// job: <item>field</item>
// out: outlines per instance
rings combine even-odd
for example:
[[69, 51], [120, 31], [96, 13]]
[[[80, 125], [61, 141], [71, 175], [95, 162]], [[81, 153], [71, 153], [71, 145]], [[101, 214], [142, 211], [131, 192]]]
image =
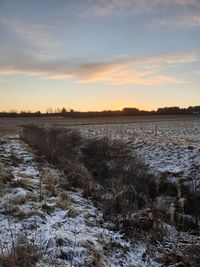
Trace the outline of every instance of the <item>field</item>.
[[0, 266], [5, 267], [32, 266], [43, 267], [48, 266], [89, 267], [116, 267], [125, 266], [136, 267], [179, 266], [198, 267], [200, 263], [200, 241], [199, 237], [200, 211], [198, 203], [200, 192], [200, 116], [146, 116], [142, 117], [104, 118], [90, 119], [69, 119], [60, 117], [40, 118], [20, 118], [0, 119], [0, 229]]
[[173, 116], [165, 115], [159, 116], [157, 115], [153, 116], [147, 115], [149, 116], [133, 116], [113, 117], [109, 117], [87, 118], [71, 118], [60, 116], [37, 117], [17, 117], [5, 118], [1, 117], [0, 120], [0, 125], [16, 126], [20, 126], [30, 124], [44, 125], [59, 126], [68, 126], [85, 125], [108, 124], [116, 124], [139, 123], [143, 123], [150, 122], [155, 123], [159, 122], [182, 121], [195, 121], [199, 122], [199, 116], [185, 115], [171, 115]]
[[176, 180], [180, 178], [185, 178], [195, 166], [198, 167], [200, 163], [200, 117], [188, 117], [174, 116], [170, 117], [168, 116], [164, 117], [148, 117], [132, 119], [131, 118], [128, 124], [126, 119], [115, 124], [104, 124], [98, 125], [76, 126], [82, 132], [84, 136], [107, 136], [112, 139], [119, 139], [124, 141], [135, 152], [145, 159], [145, 160], [152, 170], [156, 172], [166, 173], [169, 178]]
[[18, 133], [22, 125], [32, 124], [44, 126], [56, 126], [73, 127], [81, 131], [83, 135], [87, 137], [102, 136], [107, 136], [112, 139], [119, 139], [125, 141], [131, 149], [145, 159], [146, 163], [156, 172], [168, 173], [168, 176], [175, 179], [180, 178], [185, 178], [195, 166], [198, 166], [200, 161], [200, 116], [138, 116], [136, 117], [102, 118], [91, 118], [75, 119], [59, 117], [35, 118], [0, 118], [0, 134], [4, 135], [8, 133]]

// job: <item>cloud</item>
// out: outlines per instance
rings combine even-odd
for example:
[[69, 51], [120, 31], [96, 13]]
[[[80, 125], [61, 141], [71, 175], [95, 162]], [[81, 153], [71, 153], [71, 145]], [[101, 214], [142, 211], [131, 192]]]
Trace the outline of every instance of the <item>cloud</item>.
[[154, 28], [163, 27], [187, 28], [198, 27], [200, 26], [200, 0], [139, 0], [109, 0], [111, 1], [104, 0], [100, 1], [88, 0], [82, 8], [80, 15], [84, 17], [98, 16], [101, 17], [106, 16], [111, 14], [120, 16], [127, 15], [132, 15], [132, 14], [140, 16], [142, 15], [146, 15], [147, 26], [154, 27]]
[[[169, 17], [165, 18], [153, 19], [151, 23], [149, 25], [151, 28], [152, 26], [155, 28], [170, 28], [175, 29], [179, 28], [186, 29], [198, 27], [200, 27], [200, 16], [199, 14], [189, 13], [183, 13], [185, 14], [181, 14], [177, 15], [178, 14], [170, 15]], [[200, 13], [200, 10], [199, 11]]]
[[154, 73], [150, 74], [142, 71], [138, 72], [134, 71], [129, 71], [125, 69], [125, 70], [117, 74], [113, 72], [104, 73], [96, 74], [87, 79], [87, 77], [77, 82], [80, 83], [88, 83], [101, 82], [105, 83], [109, 85], [127, 85], [131, 84], [144, 85], [148, 86], [166, 84], [182, 84], [187, 82], [173, 77], [167, 76], [161, 76]]
[[110, 85], [118, 85], [137, 84], [146, 85], [173, 84], [185, 83], [185, 80], [172, 76], [162, 74], [167, 66], [168, 70], [171, 66], [177, 66], [180, 64], [184, 64], [191, 63], [198, 60], [197, 54], [190, 53], [192, 54], [172, 55], [162, 55], [146, 57], [129, 57], [101, 62], [85, 62], [76, 60], [56, 61], [41, 61], [28, 57], [22, 61], [15, 62], [11, 60], [12, 64], [7, 64], [0, 62], [0, 75], [7, 75], [18, 74], [30, 76], [39, 76], [46, 79], [63, 80], [73, 80], [78, 83], [102, 83]]
[[193, 54], [189, 54], [187, 55], [164, 55], [151, 57], [141, 58], [129, 58], [121, 59], [117, 61], [95, 64], [83, 65], [75, 74], [76, 77], [78, 77], [78, 83], [93, 83], [98, 82], [105, 83], [111, 85], [120, 85], [135, 84], [148, 85], [171, 84], [179, 84], [184, 83], [187, 81], [173, 77], [161, 75], [160, 73], [166, 65], [173, 65], [189, 63], [197, 60], [197, 57]]
[[197, 16], [193, 15], [195, 16], [185, 17], [185, 21], [183, 21], [183, 25], [184, 24], [190, 27], [199, 26], [200, 26], [200, 15]]
[[173, 3], [173, 2], [178, 5], [189, 6], [194, 6], [195, 7], [200, 5], [200, 1], [198, 0], [176, 0], [172, 1], [168, 0], [169, 3]]
[[200, 4], [199, 0], [139, 0], [141, 1], [135, 0], [111, 0], [109, 1], [105, 0], [97, 1], [91, 0], [87, 0], [89, 1], [86, 1], [84, 6], [82, 6], [82, 11], [80, 14], [83, 16], [103, 16], [108, 15], [112, 13], [115, 13], [120, 14], [121, 12], [142, 13], [148, 13], [156, 10], [163, 7], [173, 6], [174, 7], [176, 6], [180, 8], [180, 7], [191, 8], [195, 7], [195, 8], [200, 6]]
[[31, 23], [26, 20], [27, 21], [23, 21], [12, 17], [10, 18], [2, 18], [0, 19], [0, 23], [5, 27], [16, 34], [20, 39], [29, 43], [29, 44], [44, 48], [52, 48], [57, 46], [57, 42], [53, 39], [51, 35], [53, 34], [54, 28], [52, 24], [46, 25], [43, 23], [42, 24], [36, 23]]
[[120, 11], [127, 10], [130, 8], [132, 8], [132, 4], [130, 0], [126, 0], [122, 1], [116, 0], [104, 1], [106, 0], [98, 1], [94, 1], [88, 0], [90, 1], [86, 1], [84, 5], [81, 6], [82, 10], [80, 11], [80, 15], [83, 16], [104, 16], [109, 14], [115, 12], [119, 13]]

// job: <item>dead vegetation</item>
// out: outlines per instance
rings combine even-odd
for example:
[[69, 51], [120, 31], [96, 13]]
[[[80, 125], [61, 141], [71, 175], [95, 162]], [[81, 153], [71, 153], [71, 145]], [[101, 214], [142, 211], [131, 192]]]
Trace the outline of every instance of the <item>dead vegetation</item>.
[[[37, 149], [39, 153], [47, 158], [51, 162], [64, 171], [65, 175], [59, 182], [60, 187], [66, 189], [73, 187], [81, 187], [84, 191], [84, 195], [92, 197], [100, 206], [106, 216], [117, 214], [125, 215], [148, 205], [156, 196], [155, 184], [152, 173], [151, 175], [144, 163], [137, 156], [131, 155], [127, 147], [122, 142], [112, 142], [107, 138], [84, 140], [77, 131], [65, 130], [61, 128], [55, 128], [49, 129], [39, 128], [35, 126], [24, 127], [23, 135], [23, 139]], [[55, 195], [55, 190], [56, 182], [51, 174], [43, 174], [44, 178], [48, 187], [48, 191]]]
[[42, 170], [41, 179], [42, 179], [45, 186], [45, 195], [53, 196], [57, 196], [58, 192], [58, 186], [59, 178], [55, 171], [46, 168]]
[[85, 241], [84, 245], [88, 251], [89, 251], [92, 256], [92, 263], [90, 259], [90, 262], [87, 261], [87, 258], [84, 263], [84, 267], [87, 267], [93, 265], [91, 266], [97, 267], [101, 267], [103, 262], [103, 256], [96, 246], [91, 242], [87, 240], [88, 241]]
[[0, 138], [12, 135], [15, 135], [20, 133], [20, 127], [9, 125], [0, 125]]
[[[127, 238], [134, 240], [141, 240], [148, 243], [147, 253], [154, 253], [152, 247], [156, 247], [163, 242], [166, 235], [166, 230], [163, 226], [164, 222], [170, 224], [178, 230], [187, 231], [193, 229], [198, 229], [198, 221], [191, 226], [183, 216], [186, 212], [199, 219], [199, 210], [195, 203], [199, 199], [199, 195], [196, 184], [194, 184], [195, 190], [190, 191], [185, 183], [176, 184], [169, 181], [166, 175], [159, 177], [154, 177], [142, 159], [131, 153], [127, 146], [121, 142], [117, 141], [112, 141], [107, 138], [84, 139], [78, 132], [61, 128], [50, 128], [46, 129], [33, 126], [24, 127], [22, 138], [37, 151], [39, 155], [44, 157], [58, 168], [64, 172], [63, 177], [57, 178], [52, 173], [44, 172], [43, 177], [46, 186], [46, 190], [50, 196], [58, 196], [57, 206], [69, 209], [68, 216], [73, 217], [78, 216], [78, 211], [71, 206], [69, 196], [65, 191], [75, 187], [79, 187], [83, 189], [84, 196], [91, 197], [104, 214], [104, 218], [110, 222], [110, 226], [115, 230], [119, 230], [123, 232]], [[198, 266], [199, 262], [199, 257], [198, 255], [199, 247], [186, 244], [185, 248], [174, 252], [174, 248], [162, 252], [163, 257], [160, 259], [163, 264], [174, 264], [174, 266]], [[100, 259], [100, 255], [91, 249], [94, 256], [95, 261], [92, 266], [99, 266]]]
[[31, 267], [36, 265], [36, 264], [39, 260], [41, 256], [41, 252], [39, 250], [34, 244], [30, 242], [26, 236], [27, 235], [20, 235], [22, 236], [18, 236], [16, 240], [15, 240], [13, 236], [12, 248], [3, 249], [1, 246], [0, 261], [0, 266], [5, 267]]
[[[84, 191], [84, 195], [91, 197], [96, 201], [103, 211], [105, 216], [111, 217], [116, 214], [126, 217], [138, 210], [145, 208], [152, 208], [153, 202], [161, 196], [171, 197], [171, 201], [179, 203], [183, 199], [188, 199], [185, 202], [185, 208], [189, 211], [189, 203], [192, 204], [192, 198], [187, 186], [182, 183], [178, 185], [170, 182], [164, 175], [159, 178], [154, 176], [147, 167], [142, 159], [131, 153], [128, 147], [123, 143], [119, 141], [112, 141], [106, 137], [100, 138], [86, 139], [82, 138], [79, 132], [70, 129], [58, 128], [43, 128], [35, 126], [26, 126], [23, 131], [22, 138], [29, 144], [37, 150], [39, 154], [43, 156], [60, 169], [64, 171], [64, 176], [59, 179], [55, 175], [44, 169], [43, 178], [48, 192], [53, 196], [58, 194], [58, 187], [66, 190], [72, 187], [81, 187]], [[182, 209], [177, 205], [177, 211]], [[164, 212], [161, 209], [160, 213]]]

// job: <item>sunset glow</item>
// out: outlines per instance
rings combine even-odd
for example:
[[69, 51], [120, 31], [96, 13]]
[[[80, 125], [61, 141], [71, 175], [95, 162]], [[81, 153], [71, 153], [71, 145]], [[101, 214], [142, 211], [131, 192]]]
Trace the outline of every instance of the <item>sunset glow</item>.
[[81, 111], [95, 110], [120, 109], [127, 106], [150, 110], [165, 106], [177, 106], [184, 107], [200, 105], [200, 4], [199, 0], [152, 1], [120, 0], [102, 1], [94, 0], [79, 1], [63, 0], [59, 1], [53, 0], [44, 1], [22, 0], [1, 0], [0, 6], [0, 111], [19, 110], [46, 111], [48, 107], [73, 109]]

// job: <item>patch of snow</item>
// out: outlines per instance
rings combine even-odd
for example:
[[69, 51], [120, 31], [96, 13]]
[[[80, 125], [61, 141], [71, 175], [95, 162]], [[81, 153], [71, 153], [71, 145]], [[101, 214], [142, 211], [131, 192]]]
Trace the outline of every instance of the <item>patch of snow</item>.
[[[0, 157], [6, 169], [12, 173], [14, 182], [24, 178], [28, 184], [24, 187], [20, 187], [20, 182], [17, 187], [5, 189], [4, 195], [0, 200], [0, 207], [2, 207], [0, 214], [0, 236], [1, 244], [4, 249], [10, 248], [14, 239], [20, 234], [25, 233], [29, 240], [39, 247], [43, 253], [43, 257], [37, 265], [38, 267], [46, 266], [45, 260], [52, 262], [52, 266], [69, 266], [80, 267], [87, 263], [91, 267], [94, 259], [98, 255], [100, 263], [102, 267], [122, 267], [135, 265], [138, 267], [154, 267], [161, 266], [146, 255], [144, 245], [138, 245], [124, 239], [122, 234], [109, 230], [103, 219], [103, 215], [93, 204], [91, 200], [85, 199], [82, 195], [81, 190], [66, 192], [70, 199], [71, 203], [69, 208], [63, 209], [56, 207], [57, 197], [50, 197], [40, 202], [39, 199], [39, 179], [42, 174], [39, 169], [33, 155], [26, 150], [25, 144], [16, 138], [12, 138], [0, 146]], [[20, 205], [13, 204], [18, 213], [7, 213], [3, 208], [9, 200], [15, 200], [15, 197], [24, 199]], [[53, 211], [48, 212], [43, 209], [44, 204]], [[77, 211], [74, 216], [70, 215], [70, 209]], [[59, 178], [60, 173], [54, 170]], [[13, 167], [13, 161], [17, 163]], [[48, 166], [42, 166], [44, 169]]]

